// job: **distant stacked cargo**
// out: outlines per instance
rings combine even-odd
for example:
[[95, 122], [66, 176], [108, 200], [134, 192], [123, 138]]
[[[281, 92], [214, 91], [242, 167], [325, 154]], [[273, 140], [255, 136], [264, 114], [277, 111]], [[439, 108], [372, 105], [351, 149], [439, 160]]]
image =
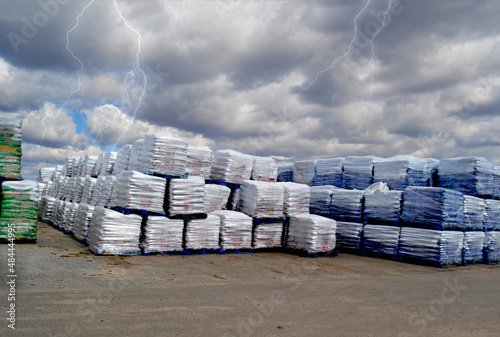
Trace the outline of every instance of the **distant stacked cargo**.
[[432, 186], [432, 177], [430, 168], [427, 160], [412, 156], [396, 156], [393, 157], [374, 162], [374, 182], [386, 182], [389, 187], [394, 190], [403, 190], [408, 186]]
[[364, 189], [371, 185], [373, 181], [373, 173], [374, 163], [383, 159], [378, 157], [372, 156], [349, 156], [345, 157], [344, 168], [343, 183], [343, 187], [347, 189]]
[[219, 150], [214, 153], [214, 157], [211, 174], [211, 179], [219, 181], [222, 181], [239, 184], [244, 180], [250, 180], [253, 166], [253, 159], [251, 156], [232, 150]]
[[218, 215], [209, 214], [206, 219], [189, 220], [186, 225], [185, 230], [185, 248], [194, 250], [205, 249], [215, 249], [219, 248], [219, 240], [221, 219]]
[[343, 187], [342, 183], [343, 173], [343, 166], [346, 159], [342, 157], [337, 158], [321, 159], [316, 161], [316, 174], [314, 178], [313, 184], [317, 186], [326, 185], [332, 185], [338, 187]]
[[117, 153], [117, 155], [115, 165], [113, 169], [113, 175], [117, 175], [121, 173], [123, 171], [128, 169], [130, 157], [131, 153], [132, 145], [124, 145]]
[[278, 166], [272, 157], [265, 157], [253, 156], [253, 167], [251, 176], [251, 180], [263, 181], [268, 182], [276, 182], [278, 174]]
[[22, 136], [22, 121], [5, 115], [0, 115], [0, 177], [9, 178], [21, 178]]
[[188, 147], [188, 143], [183, 139], [174, 137], [167, 134], [157, 133], [158, 134], [146, 135], [142, 145], [142, 151], [141, 162], [139, 171], [146, 173], [155, 173], [164, 175], [181, 176], [185, 175], [186, 171]]
[[492, 196], [494, 193], [494, 167], [486, 158], [480, 157], [462, 157], [458, 158], [440, 159], [438, 170], [438, 183], [440, 187], [452, 189], [473, 196]]
[[211, 170], [213, 158], [213, 152], [209, 147], [205, 146], [198, 146], [200, 147], [192, 146], [188, 146], [187, 157], [187, 165], [186, 170], [189, 176], [200, 176], [206, 179], [210, 177]]
[[278, 170], [277, 181], [280, 182], [293, 182], [293, 167], [294, 167], [293, 163], [290, 163], [286, 164], [279, 164], [278, 166]]
[[356, 222], [360, 223], [362, 220], [362, 209], [364, 193], [364, 190], [353, 190], [338, 188], [334, 187], [332, 191], [332, 198], [330, 211], [331, 217], [339, 221]]
[[402, 191], [379, 190], [371, 192], [372, 191], [366, 188], [364, 198], [365, 198], [364, 209], [364, 221], [373, 224], [385, 224], [398, 225], [399, 223], [403, 193]]

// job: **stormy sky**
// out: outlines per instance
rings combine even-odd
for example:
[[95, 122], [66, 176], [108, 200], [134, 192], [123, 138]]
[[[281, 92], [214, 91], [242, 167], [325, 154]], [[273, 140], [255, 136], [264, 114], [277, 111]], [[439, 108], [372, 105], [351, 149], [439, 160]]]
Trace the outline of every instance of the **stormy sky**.
[[439, 158], [463, 156], [483, 156], [500, 166], [500, 56], [500, 2], [493, 0], [412, 0], [253, 1], [233, 0], [205, 1], [148, 1], [104, 0], [74, 1], [0, 1], [0, 112], [23, 117], [23, 177], [32, 178], [40, 167], [60, 164], [66, 156], [94, 154], [119, 148], [152, 132], [165, 132], [185, 138], [193, 145], [207, 145], [214, 149], [230, 148], [250, 154], [293, 156], [298, 159], [335, 157], [350, 155], [374, 155], [385, 157], [402, 154]]

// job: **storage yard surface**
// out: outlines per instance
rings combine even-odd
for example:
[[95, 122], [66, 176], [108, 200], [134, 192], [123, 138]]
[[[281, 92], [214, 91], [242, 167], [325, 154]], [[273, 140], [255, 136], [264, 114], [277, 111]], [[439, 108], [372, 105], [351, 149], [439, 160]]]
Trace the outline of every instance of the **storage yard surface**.
[[[87, 247], [45, 223], [38, 222], [38, 244], [16, 245], [17, 287], [17, 315], [16, 330], [7, 333], [22, 336], [309, 336], [500, 336], [500, 265], [479, 265], [441, 269], [381, 259], [345, 254], [330, 258], [305, 258], [282, 253], [170, 256], [94, 256]], [[7, 246], [1, 246], [1, 259], [6, 262]], [[6, 324], [2, 324], [0, 336], [6, 335]], [[7, 301], [1, 309], [5, 314]]]

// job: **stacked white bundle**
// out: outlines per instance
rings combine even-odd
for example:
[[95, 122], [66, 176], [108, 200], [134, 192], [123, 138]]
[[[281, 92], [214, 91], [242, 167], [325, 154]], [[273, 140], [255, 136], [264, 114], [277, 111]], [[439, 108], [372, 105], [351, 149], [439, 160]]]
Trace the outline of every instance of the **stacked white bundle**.
[[198, 146], [200, 147], [192, 146], [188, 146], [186, 171], [188, 175], [193, 176], [200, 176], [206, 179], [210, 178], [211, 168], [212, 168], [213, 154], [212, 150], [206, 146]]
[[99, 202], [104, 188], [104, 184], [107, 177], [103, 175], [99, 175], [99, 177], [97, 177], [91, 199], [88, 203], [88, 204], [93, 206], [97, 206]]
[[63, 199], [69, 201], [71, 201], [71, 198], [74, 193], [75, 185], [76, 181], [76, 177], [69, 177], [64, 187], [63, 195]]
[[72, 230], [74, 225], [77, 208], [78, 208], [79, 204], [75, 202], [73, 202], [66, 206], [68, 208], [66, 216], [63, 220], [62, 227], [64, 228], [65, 232], [72, 232]]
[[85, 179], [80, 202], [82, 203], [86, 203], [88, 204], [92, 198], [92, 197], [96, 182], [96, 178], [91, 177], [87, 176]]
[[85, 177], [83, 177], [77, 176], [79, 177], [75, 177], [74, 187], [73, 189], [73, 193], [70, 199], [71, 200], [78, 203], [81, 202], [82, 192], [83, 194], [83, 189], [85, 181]]
[[270, 182], [276, 182], [278, 174], [278, 166], [275, 161], [272, 157], [265, 157], [253, 156], [253, 166], [251, 176], [251, 180]]
[[201, 213], [205, 212], [204, 204], [205, 194], [205, 180], [201, 177], [190, 177], [187, 179], [171, 179], [170, 182], [168, 192], [168, 203], [167, 208], [169, 215], [192, 214]]
[[95, 166], [98, 159], [98, 156], [92, 155], [86, 155], [83, 159], [79, 174], [82, 177], [84, 177], [91, 174], [94, 167]]
[[117, 156], [117, 152], [113, 151], [109, 151], [111, 152], [108, 152], [104, 155], [99, 175], [112, 175]]
[[72, 206], [72, 203], [68, 201], [63, 201], [63, 202], [58, 209], [58, 220], [55, 224], [60, 230], [64, 230], [64, 225], [70, 215]]
[[500, 261], [500, 232], [496, 231], [492, 232], [485, 232], [484, 247], [483, 251], [484, 253], [483, 257], [484, 259], [483, 263], [492, 263]]
[[403, 227], [401, 231], [399, 251], [399, 256], [406, 258], [428, 261], [441, 265], [462, 264], [462, 257], [464, 238], [464, 233], [459, 231], [445, 231], [431, 230], [419, 228]]
[[94, 211], [88, 231], [87, 241], [90, 250], [95, 254], [136, 255], [140, 254], [139, 242], [141, 231], [141, 226], [142, 218], [137, 215], [126, 215], [101, 207], [95, 207]]
[[187, 162], [188, 143], [183, 139], [171, 136], [167, 134], [158, 133], [151, 135], [146, 135], [143, 142], [141, 162], [141, 172], [150, 173], [156, 173], [164, 175], [175, 175], [173, 176], [185, 175]]
[[64, 202], [64, 201], [56, 199], [55, 199], [52, 210], [52, 213], [49, 219], [50, 222], [55, 226], [57, 226], [59, 214], [59, 207], [60, 209]]
[[295, 161], [293, 169], [293, 182], [300, 183], [309, 185], [313, 185], [314, 179], [316, 175], [316, 160], [306, 160], [302, 161]]
[[74, 177], [79, 176], [81, 176], [81, 172], [83, 169], [83, 167], [84, 157], [77, 157], [77, 159], [75, 163], [73, 171], [73, 175]]
[[371, 185], [373, 181], [373, 171], [374, 163], [383, 159], [378, 157], [372, 156], [349, 156], [345, 158], [344, 167], [344, 171], [343, 184], [344, 188], [349, 189], [364, 189]]
[[336, 248], [336, 229], [337, 225], [335, 220], [330, 219], [314, 214], [300, 214], [291, 217], [288, 232], [287, 247], [294, 249], [307, 251], [308, 253], [329, 252]]
[[134, 141], [131, 146], [131, 150], [129, 158], [128, 166], [127, 170], [135, 170], [137, 171], [141, 170], [141, 162], [144, 139], [140, 139], [135, 141]]
[[464, 214], [465, 220], [462, 224], [464, 228], [469, 229], [482, 230], [484, 226], [484, 219], [486, 212], [486, 203], [484, 199], [479, 198], [468, 195], [464, 195]]
[[157, 177], [146, 175], [136, 171], [124, 171], [119, 175], [117, 176], [114, 184], [110, 203], [110, 207], [119, 207], [131, 209], [147, 210], [152, 212], [163, 213], [163, 205], [165, 193], [166, 181], [164, 178]]
[[220, 185], [212, 184], [206, 184], [204, 187], [205, 191], [204, 196], [204, 212], [207, 213], [213, 212], [213, 211], [226, 209], [231, 191], [228, 187]]
[[54, 197], [46, 195], [41, 198], [41, 202], [39, 208], [39, 215], [40, 219], [44, 222], [48, 222], [52, 217], [52, 213], [54, 208], [54, 204], [56, 200]]
[[408, 186], [429, 186], [430, 170], [429, 172], [428, 160], [408, 155], [406, 156], [396, 156], [378, 161], [374, 162], [374, 182], [386, 182], [391, 189], [398, 190], [403, 190]]
[[113, 175], [116, 175], [115, 176], [119, 174], [123, 171], [128, 169], [130, 157], [131, 153], [132, 145], [124, 145], [117, 153], [115, 165], [113, 171]]
[[182, 220], [171, 219], [161, 216], [148, 216], [144, 230], [144, 237], [141, 243], [144, 253], [148, 254], [151, 253], [161, 253], [177, 251], [183, 251], [183, 237], [184, 221]]
[[389, 255], [395, 257], [397, 254], [401, 228], [395, 226], [373, 225], [364, 225], [363, 242], [363, 250], [365, 253], [380, 254]]
[[283, 222], [279, 221], [280, 222], [268, 223], [263, 223], [255, 225], [253, 233], [252, 242], [252, 246], [257, 249], [262, 248], [276, 248], [282, 246], [282, 242], [283, 230], [284, 226]]
[[487, 229], [493, 229], [496, 231], [500, 230], [500, 201], [498, 200], [486, 200], [486, 212], [484, 218], [484, 228]]
[[93, 177], [97, 177], [99, 174], [101, 170], [103, 164], [104, 158], [105, 153], [101, 153], [98, 157], [94, 166], [92, 169], [91, 176]]
[[221, 217], [211, 214], [209, 214], [206, 219], [196, 220], [189, 220], [186, 225], [185, 232], [185, 249], [215, 249], [219, 248], [219, 240], [221, 221]]
[[485, 233], [481, 231], [476, 231], [474, 232], [465, 232], [464, 236], [463, 264], [471, 263], [483, 263], [483, 248], [485, 237]]
[[347, 222], [343, 222], [337, 221], [336, 237], [337, 241], [337, 247], [356, 251], [360, 249], [361, 245], [361, 241], [364, 225], [359, 223]]
[[74, 173], [78, 173], [80, 172], [75, 172], [73, 171], [78, 171], [78, 169], [76, 166], [78, 159], [77, 157], [69, 156], [70, 157], [66, 157], [66, 159], [65, 164], [63, 168], [63, 172], [67, 177], [71, 177], [74, 176]]
[[317, 186], [328, 185], [332, 185], [338, 187], [342, 187], [343, 167], [344, 162], [346, 158], [341, 157], [337, 158], [323, 159], [316, 160], [316, 174], [314, 178], [313, 184]]
[[314, 186], [310, 188], [310, 213], [320, 215], [327, 217], [331, 216], [331, 206], [333, 191], [335, 187], [327, 185], [323, 186]]
[[284, 215], [289, 216], [305, 213], [309, 213], [311, 190], [309, 186], [302, 184], [295, 183], [291, 182], [283, 182], [279, 184], [284, 188], [284, 208], [283, 206]]
[[74, 237], [82, 243], [87, 237], [89, 225], [91, 221], [93, 212], [94, 210], [94, 206], [89, 205], [81, 203], [78, 207], [76, 213], [72, 232]]
[[52, 181], [52, 177], [56, 169], [56, 167], [47, 167], [39, 169], [37, 180], [39, 182], [47, 182]]
[[[45, 183], [39, 183], [41, 187], [40, 188], [40, 196], [50, 195], [50, 191], [52, 190], [53, 183], [52, 181], [48, 181], [48, 182], [44, 184]], [[42, 186], [41, 185], [45, 185], [42, 189]]]
[[228, 203], [229, 207], [229, 210], [235, 210], [239, 209], [240, 195], [240, 190], [239, 188], [231, 191], [231, 192]]
[[276, 218], [283, 217], [284, 213], [284, 189], [282, 184], [267, 182], [246, 180], [242, 182], [241, 186], [239, 210], [244, 213], [252, 217], [259, 218]]
[[252, 238], [252, 231], [253, 223], [251, 218], [244, 214], [239, 212], [225, 210], [221, 210], [210, 213], [219, 216], [221, 220], [220, 235], [220, 245], [222, 249], [247, 249], [251, 248]]
[[101, 195], [99, 199], [99, 200], [95, 206], [99, 206], [103, 207], [108, 208], [111, 199], [115, 181], [116, 180], [116, 176], [106, 176], [106, 178], [103, 184]]
[[58, 180], [57, 182], [56, 191], [55, 191], [57, 199], [58, 198], [63, 198], [64, 196], [65, 189], [68, 183], [69, 177], [62, 175], [61, 175]]
[[250, 180], [253, 165], [253, 161], [252, 157], [233, 150], [219, 150], [214, 153], [214, 158], [211, 173], [211, 177], [213, 180], [224, 181], [234, 183], [240, 183], [244, 180]]
[[39, 194], [40, 198], [39, 200], [39, 204], [40, 206], [41, 197], [45, 195], [47, 184], [43, 183], [38, 183], [39, 189]]
[[62, 175], [62, 170], [63, 172], [64, 166], [62, 165], [56, 165], [52, 175], [51, 179], [53, 182], [57, 181], [60, 176]]

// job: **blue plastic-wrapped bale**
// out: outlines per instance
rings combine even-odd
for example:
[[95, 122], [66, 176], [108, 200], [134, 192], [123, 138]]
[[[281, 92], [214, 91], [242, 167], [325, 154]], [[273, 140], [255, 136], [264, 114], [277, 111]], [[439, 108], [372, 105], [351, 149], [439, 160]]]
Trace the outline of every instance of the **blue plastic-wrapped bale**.
[[389, 255], [395, 257], [397, 256], [400, 233], [400, 227], [379, 225], [365, 225], [363, 233], [363, 243], [362, 247], [364, 253], [373, 254], [378, 254]]
[[500, 199], [500, 166], [495, 166], [494, 169], [494, 174], [493, 181], [494, 185], [493, 192], [493, 197], [496, 199]]
[[500, 201], [491, 199], [489, 200], [485, 200], [486, 208], [484, 219], [484, 229], [489, 230], [500, 230]]
[[293, 164], [281, 164], [279, 165], [278, 166], [278, 170], [277, 181], [280, 182], [293, 182]]
[[426, 158], [428, 170], [429, 170], [429, 178], [427, 186], [431, 187], [435, 187], [438, 186], [438, 167], [440, 162], [438, 159], [430, 158]]
[[438, 186], [453, 189], [472, 196], [492, 196], [494, 192], [494, 170], [493, 166], [486, 158], [480, 157], [463, 157], [459, 158], [442, 159], [439, 164], [438, 171]]
[[334, 187], [332, 191], [332, 198], [330, 211], [333, 218], [340, 221], [357, 222], [359, 223], [362, 222], [362, 212], [363, 204], [364, 190], [353, 190], [338, 188]]
[[408, 186], [428, 186], [431, 175], [430, 169], [428, 165], [428, 160], [409, 155], [407, 156], [397, 156], [374, 162], [374, 182], [386, 182], [390, 189], [397, 190], [403, 190]]
[[364, 189], [371, 185], [373, 181], [373, 171], [374, 163], [378, 161], [382, 160], [382, 158], [373, 156], [349, 156], [345, 157], [343, 178], [343, 187], [347, 189]]
[[484, 226], [484, 219], [486, 212], [486, 201], [483, 199], [467, 195], [464, 195], [464, 218], [463, 229], [482, 230]]
[[316, 160], [306, 160], [302, 161], [295, 161], [293, 169], [293, 182], [300, 183], [309, 185], [313, 185], [315, 174], [316, 176]]
[[360, 223], [346, 222], [337, 221], [336, 237], [337, 241], [337, 247], [343, 249], [351, 250], [356, 251], [360, 249], [361, 245], [362, 236], [363, 230], [364, 225]]
[[402, 210], [401, 220], [405, 226], [418, 227], [436, 229], [454, 229], [463, 228], [464, 224], [464, 215], [463, 208], [464, 198], [462, 193], [448, 189], [433, 187], [407, 187], [404, 192], [403, 196], [404, 200]]
[[483, 248], [485, 237], [485, 233], [481, 231], [477, 232], [465, 232], [464, 235], [463, 264], [477, 263], [482, 263], [483, 259]]
[[305, 251], [309, 253], [329, 252], [335, 249], [336, 245], [336, 227], [337, 225], [335, 220], [326, 218], [315, 214], [299, 214], [290, 218], [287, 245], [288, 248]]
[[484, 245], [483, 252], [483, 263], [494, 263], [500, 261], [500, 232], [496, 231], [497, 232], [486, 232], [483, 247]]
[[326, 185], [327, 186], [314, 186], [310, 188], [310, 213], [313, 214], [321, 215], [326, 217], [330, 217], [331, 213], [331, 206], [333, 190], [335, 189], [335, 187]]
[[340, 157], [338, 158], [322, 159], [316, 160], [316, 172], [315, 176], [313, 180], [313, 185], [317, 186], [328, 185], [332, 185], [338, 187], [342, 187], [343, 167], [344, 162], [346, 158]]
[[460, 231], [441, 231], [418, 228], [404, 227], [401, 230], [399, 249], [399, 258], [433, 263], [437, 266], [458, 265], [462, 264], [462, 257], [464, 238], [464, 233]]
[[365, 193], [363, 220], [368, 223], [379, 224], [377, 223], [398, 225], [400, 217], [403, 191], [377, 191], [373, 193]]

